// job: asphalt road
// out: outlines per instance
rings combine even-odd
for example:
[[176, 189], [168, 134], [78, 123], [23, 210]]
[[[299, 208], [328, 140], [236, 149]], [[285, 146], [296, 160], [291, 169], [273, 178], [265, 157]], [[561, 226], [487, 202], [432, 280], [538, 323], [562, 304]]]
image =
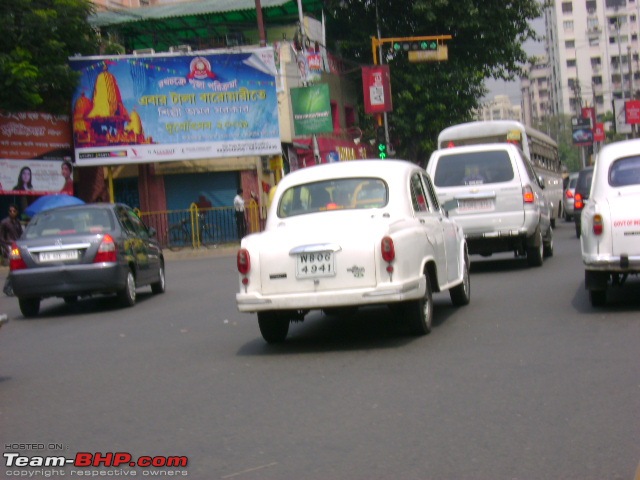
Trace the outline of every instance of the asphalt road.
[[233, 302], [237, 284], [233, 251], [171, 259], [167, 263], [167, 293], [158, 297], [141, 288], [135, 308], [117, 309], [112, 298], [92, 299], [70, 307], [55, 299], [44, 301], [39, 318], [23, 320], [15, 299], [1, 297], [0, 308], [12, 320], [0, 330], [0, 438], [5, 452], [19, 452], [29, 459], [51, 455], [72, 458], [79, 452], [126, 452], [135, 457], [188, 456], [187, 468], [150, 468], [8, 467], [5, 455], [0, 478], [38, 471], [41, 478], [55, 470], [69, 478], [80, 473], [125, 477], [145, 473], [187, 475], [193, 479], [257, 479], [370, 480], [374, 479], [555, 480], [632, 479], [640, 457], [640, 280], [633, 279], [602, 309], [591, 309], [584, 286], [579, 247], [572, 224], [561, 222], [555, 233], [555, 255], [540, 268], [528, 268], [525, 261], [502, 255], [486, 259], [472, 256], [471, 305], [454, 309], [447, 293], [436, 294], [435, 327], [430, 336], [415, 338], [393, 322], [386, 308], [367, 308], [348, 321], [311, 313], [303, 323], [292, 325], [287, 342], [273, 347], [262, 341], [255, 316], [238, 313]]

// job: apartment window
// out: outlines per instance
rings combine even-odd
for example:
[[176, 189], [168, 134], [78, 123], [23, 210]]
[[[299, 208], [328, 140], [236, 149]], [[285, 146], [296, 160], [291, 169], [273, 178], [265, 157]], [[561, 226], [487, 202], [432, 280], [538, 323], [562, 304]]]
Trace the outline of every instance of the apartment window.
[[[616, 35], [614, 36], [610, 36], [609, 39], [609, 43], [612, 44], [616, 44], [618, 39], [618, 36]], [[628, 41], [628, 36], [626, 35], [620, 35], [619, 38], [620, 38], [620, 42], [621, 44], [629, 42]]]
[[634, 14], [630, 15], [630, 22], [636, 22], [636, 16], [637, 15]]
[[568, 68], [571, 68], [576, 66], [576, 60], [574, 59], [568, 59], [566, 62]]
[[605, 0], [605, 6], [608, 8], [620, 8], [626, 6], [626, 0]]
[[575, 49], [575, 40], [566, 40], [565, 43], [565, 48], [568, 49]]
[[592, 79], [592, 84], [595, 85], [602, 85], [602, 76], [593, 76]]
[[632, 42], [637, 42], [638, 38], [638, 35], [635, 33], [633, 33], [631, 37]]
[[574, 23], [572, 20], [568, 20], [563, 22], [563, 27], [564, 31], [573, 31], [574, 27]]
[[595, 68], [600, 67], [601, 65], [601, 57], [591, 57], [591, 66]]
[[588, 13], [591, 14], [595, 13], [597, 5], [596, 4], [596, 0], [587, 0], [586, 3], [586, 8]]
[[572, 13], [573, 9], [572, 6], [572, 2], [563, 2], [562, 5], [562, 12], [565, 14]]
[[577, 83], [577, 80], [572, 78], [568, 79], [568, 85], [570, 89], [574, 89]]

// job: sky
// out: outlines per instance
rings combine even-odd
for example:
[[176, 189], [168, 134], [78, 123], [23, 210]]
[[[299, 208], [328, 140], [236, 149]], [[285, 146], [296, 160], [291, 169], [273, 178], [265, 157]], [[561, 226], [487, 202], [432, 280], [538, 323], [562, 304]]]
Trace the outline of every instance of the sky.
[[[489, 92], [485, 98], [485, 101], [492, 100], [497, 95], [507, 95], [513, 105], [519, 105], [521, 102], [520, 79], [510, 82], [498, 81], [491, 79], [486, 82], [486, 85], [489, 90]], [[539, 42], [527, 41], [524, 45], [524, 50], [530, 55], [539, 55], [545, 53], [544, 42]], [[540, 36], [544, 36], [544, 19], [541, 17], [532, 22], [535, 29]]]

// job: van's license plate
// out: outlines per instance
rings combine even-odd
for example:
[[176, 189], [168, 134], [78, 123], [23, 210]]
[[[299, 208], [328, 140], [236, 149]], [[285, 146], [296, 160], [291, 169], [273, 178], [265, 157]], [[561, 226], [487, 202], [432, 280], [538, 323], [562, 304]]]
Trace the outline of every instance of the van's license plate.
[[40, 262], [49, 262], [69, 260], [74, 260], [78, 259], [78, 250], [66, 250], [68, 251], [50, 252], [40, 252], [39, 257]]
[[458, 199], [458, 206], [457, 210], [460, 212], [491, 211], [495, 209], [495, 202], [491, 199]]
[[330, 251], [321, 251], [323, 252], [303, 253], [297, 254], [296, 263], [296, 278], [313, 278], [335, 276], [335, 260], [334, 253]]

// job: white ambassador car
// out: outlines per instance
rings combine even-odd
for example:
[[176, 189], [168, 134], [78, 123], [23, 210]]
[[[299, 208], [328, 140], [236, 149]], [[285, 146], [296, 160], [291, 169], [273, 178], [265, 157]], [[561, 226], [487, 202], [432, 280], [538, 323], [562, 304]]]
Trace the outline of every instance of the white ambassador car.
[[581, 214], [581, 241], [582, 257], [585, 268], [585, 286], [588, 291], [593, 306], [605, 305], [607, 288], [611, 286], [621, 286], [626, 280], [629, 274], [638, 274], [640, 270], [640, 140], [631, 140], [610, 144], [604, 147], [599, 154], [594, 169], [590, 197]]
[[431, 181], [424, 170], [409, 162], [393, 160], [356, 160], [315, 166], [291, 173], [279, 183], [269, 211], [264, 231], [243, 238], [237, 257], [240, 290], [235, 297], [240, 312], [256, 312], [262, 337], [269, 343], [284, 342], [291, 321], [301, 321], [310, 310], [319, 309], [328, 314], [345, 314], [365, 305], [387, 304], [395, 315], [407, 322], [415, 334], [424, 335], [431, 331], [433, 310], [432, 292], [449, 290], [454, 305], [466, 305], [470, 299], [469, 260], [462, 230], [439, 206]]

